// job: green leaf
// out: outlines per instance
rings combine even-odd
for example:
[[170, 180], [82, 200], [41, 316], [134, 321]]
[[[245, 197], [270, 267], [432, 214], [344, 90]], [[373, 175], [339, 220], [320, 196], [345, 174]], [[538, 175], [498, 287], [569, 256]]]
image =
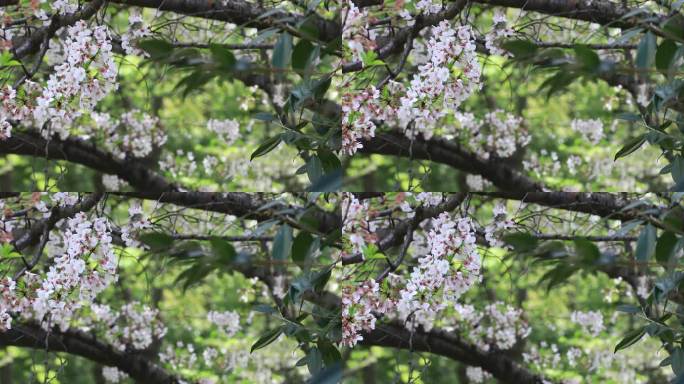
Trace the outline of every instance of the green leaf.
[[312, 252], [312, 245], [314, 242], [313, 236], [309, 233], [301, 230], [294, 240], [292, 248], [292, 258], [295, 263], [301, 267], [303, 267], [308, 259]]
[[636, 260], [640, 262], [647, 262], [651, 257], [655, 251], [656, 245], [656, 229], [651, 224], [647, 224], [642, 230], [639, 236], [637, 241], [637, 245], [635, 253]]
[[676, 156], [671, 163], [672, 165], [671, 170], [671, 174], [673, 179], [676, 184], [680, 184], [684, 182], [684, 158], [681, 156]]
[[318, 348], [313, 347], [315, 348], [311, 348], [307, 354], [307, 367], [311, 375], [315, 375], [321, 371], [323, 367], [323, 363], [322, 356]]
[[340, 190], [342, 186], [342, 173], [341, 168], [337, 170], [326, 174], [320, 178], [307, 189], [308, 192], [335, 192]]
[[252, 307], [254, 311], [267, 314], [276, 313], [277, 311], [278, 310], [273, 307], [265, 304], [259, 304]]
[[205, 264], [198, 263], [186, 269], [176, 278], [175, 282], [178, 283], [185, 281], [182, 286], [182, 291], [184, 292], [193, 285], [198, 283], [207, 276], [215, 269], [210, 266]]
[[234, 68], [236, 61], [234, 54], [228, 49], [220, 45], [216, 44], [211, 44], [209, 49], [212, 55], [213, 61], [218, 64], [225, 69], [230, 69]]
[[684, 17], [680, 13], [676, 13], [676, 14], [669, 18], [663, 23], [661, 27], [664, 33], [670, 37], [680, 42], [684, 42]]
[[584, 262], [592, 263], [600, 259], [601, 253], [597, 246], [592, 242], [586, 239], [575, 239], [574, 243], [577, 254]]
[[285, 32], [280, 35], [280, 36], [274, 48], [273, 52], [272, 61], [273, 67], [280, 69], [285, 69], [289, 64], [291, 60], [292, 52], [292, 37], [289, 33]]
[[548, 281], [547, 286], [547, 291], [549, 291], [554, 287], [564, 282], [568, 279], [577, 271], [577, 267], [561, 262], [557, 266], [545, 273], [539, 281], [539, 283], [546, 281]]
[[539, 88], [539, 90], [547, 89], [546, 98], [548, 99], [554, 94], [560, 91], [568, 86], [578, 78], [577, 74], [571, 71], [559, 70], [558, 72], [548, 78], [543, 82]]
[[676, 252], [676, 248], [678, 240], [675, 234], [671, 232], [667, 231], [662, 234], [658, 239], [655, 252], [657, 261], [662, 264], [668, 263], [673, 254]]
[[587, 70], [592, 71], [596, 69], [600, 66], [601, 61], [597, 53], [590, 48], [584, 45], [575, 45], [574, 48], [575, 55], [577, 62], [582, 65], [583, 69]]
[[644, 336], [645, 332], [645, 327], [641, 327], [627, 333], [623, 339], [617, 344], [614, 350], [614, 354], [618, 351], [626, 348], [634, 344], [638, 341]]
[[211, 238], [210, 241], [211, 246], [213, 255], [224, 264], [231, 264], [235, 259], [236, 255], [236, 251], [232, 244], [225, 240], [218, 238]]
[[323, 175], [323, 168], [321, 160], [316, 156], [310, 156], [306, 164], [306, 168], [308, 177], [312, 184], [316, 183]]
[[642, 119], [640, 115], [635, 113], [623, 112], [625, 113], [620, 113], [614, 116], [618, 119], [628, 121], [641, 121]]
[[215, 76], [215, 72], [200, 70], [196, 70], [198, 71], [194, 71], [182, 79], [176, 84], [175, 89], [183, 89], [182, 96], [184, 98], [188, 96], [191, 92], [200, 88], [211, 80]]
[[338, 157], [331, 151], [326, 148], [321, 147], [317, 150], [318, 158], [320, 159], [325, 173], [330, 173], [337, 170], [340, 170], [342, 167], [341, 163]]
[[138, 42], [138, 47], [150, 55], [150, 58], [154, 60], [158, 60], [166, 58], [170, 56], [174, 48], [173, 44], [163, 40], [157, 39], [151, 39]]
[[173, 237], [169, 235], [164, 233], [154, 232], [144, 233], [139, 235], [138, 239], [143, 243], [149, 247], [153, 251], [157, 251], [162, 250], [168, 248], [172, 245], [173, 241]]
[[624, 305], [618, 305], [616, 308], [617, 311], [622, 312], [634, 314], [635, 313], [639, 313], [641, 312], [641, 308], [639, 306], [623, 304]]
[[312, 91], [316, 100], [322, 100], [330, 86], [332, 81], [332, 76], [328, 76], [318, 80], [312, 87]]
[[316, 292], [323, 292], [324, 289], [331, 276], [332, 268], [327, 269], [320, 272], [312, 279], [311, 283], [313, 287]]
[[635, 151], [641, 147], [646, 140], [646, 134], [642, 134], [627, 141], [623, 147], [616, 153], [614, 160], [616, 160], [619, 158], [627, 156]]
[[511, 53], [518, 59], [531, 56], [535, 53], [538, 49], [537, 45], [529, 41], [525, 40], [510, 40], [502, 43], [502, 48]]
[[676, 347], [672, 352], [670, 356], [671, 358], [671, 366], [673, 371], [675, 375], [680, 376], [684, 371], [684, 350], [680, 347]]
[[384, 61], [378, 59], [378, 53], [373, 50], [369, 50], [362, 53], [361, 56], [362, 61], [364, 69], [365, 68], [367, 68], [375, 66], [381, 66], [385, 65]]
[[309, 68], [316, 57], [317, 48], [311, 42], [307, 40], [300, 40], [295, 46], [292, 55], [292, 68], [296, 70], [303, 71]]
[[321, 353], [323, 361], [326, 366], [330, 366], [337, 362], [340, 362], [342, 359], [341, 355], [339, 351], [329, 340], [325, 339], [319, 338], [317, 344], [317, 346]]
[[655, 61], [657, 69], [664, 72], [668, 71], [676, 54], [677, 46], [675, 42], [669, 39], [666, 39], [659, 45], [657, 50], [656, 55]]
[[264, 155], [275, 149], [279, 145], [282, 140], [281, 134], [279, 134], [262, 142], [258, 148], [251, 154], [250, 161], [254, 160], [256, 158]]
[[283, 224], [280, 228], [273, 242], [272, 249], [272, 258], [275, 260], [279, 260], [281, 261], [286, 260], [289, 258], [292, 248], [292, 235], [293, 237], [292, 228], [287, 224]]
[[252, 346], [249, 353], [253, 353], [256, 350], [260, 349], [276, 341], [283, 331], [282, 326], [277, 328], [269, 331], [262, 335]]
[[269, 122], [277, 120], [277, 116], [274, 115], [270, 113], [264, 112], [259, 112], [255, 114], [254, 113], [254, 118], [261, 121]]
[[656, 37], [651, 32], [647, 32], [642, 38], [638, 46], [636, 60], [635, 60], [637, 68], [644, 70], [650, 68], [653, 64], [655, 59], [655, 55], [657, 47]]
[[0, 54], [0, 65], [1, 67], [5, 67], [20, 66], [21, 64], [19, 61], [14, 59], [14, 55], [8, 50], [6, 50], [1, 53]]
[[509, 244], [513, 247], [515, 251], [520, 252], [526, 252], [534, 250], [538, 246], [538, 241], [535, 237], [528, 233], [512, 233], [504, 235], [503, 239], [505, 243]]
[[307, 384], [337, 384], [342, 382], [342, 363], [334, 363], [317, 374], [307, 381]]

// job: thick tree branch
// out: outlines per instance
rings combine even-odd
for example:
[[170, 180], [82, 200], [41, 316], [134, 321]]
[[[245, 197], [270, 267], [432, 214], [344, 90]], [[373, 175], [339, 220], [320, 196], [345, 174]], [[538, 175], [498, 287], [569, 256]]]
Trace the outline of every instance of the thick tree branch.
[[417, 330], [412, 333], [400, 324], [396, 323], [378, 324], [373, 331], [364, 333], [360, 345], [367, 346], [376, 346], [405, 349], [421, 352], [426, 352], [442, 356], [472, 366], [477, 366], [489, 372], [502, 383], [519, 384], [534, 384], [549, 383], [550, 381], [542, 376], [534, 373], [523, 367], [517, 362], [503, 352], [496, 350], [485, 352], [473, 345], [461, 339], [457, 334], [438, 330], [428, 332]]
[[89, 143], [78, 139], [69, 138], [65, 140], [60, 140], [56, 138], [45, 140], [36, 132], [28, 133], [13, 133], [13, 137], [0, 141], [0, 154], [17, 154], [44, 158], [54, 160], [63, 160], [79, 164], [103, 173], [116, 175], [130, 184], [134, 189], [144, 191], [176, 191], [182, 189], [177, 185], [171, 183], [136, 159], [121, 160]]
[[[304, 20], [306, 16], [289, 13], [284, 10], [263, 7], [256, 4], [240, 0], [219, 1], [197, 0], [110, 0], [110, 3], [152, 8], [184, 15], [228, 22], [247, 27], [262, 29], [272, 28], [287, 24], [295, 26]], [[336, 22], [324, 19], [313, 13], [312, 17], [318, 32], [318, 38], [326, 42], [338, 38], [340, 34], [341, 28]]]
[[568, 192], [523, 192], [503, 191], [501, 192], [481, 193], [475, 192], [473, 193], [496, 198], [517, 200], [531, 204], [536, 204], [548, 207], [585, 213], [600, 216], [609, 219], [627, 221], [641, 218], [645, 219], [648, 215], [642, 212], [649, 211], [652, 213], [659, 208], [646, 203], [637, 206], [635, 201], [627, 194], [619, 194], [602, 192], [592, 193]]
[[[527, 11], [531, 11], [553, 16], [595, 23], [605, 26], [616, 28], [627, 29], [646, 24], [640, 18], [647, 19], [656, 24], [664, 20], [665, 16], [659, 15], [646, 11], [635, 15], [634, 14], [635, 9], [627, 7], [620, 3], [606, 0], [473, 0], [474, 3], [486, 4], [511, 8], [516, 8]], [[631, 17], [624, 17], [631, 13], [634, 15]]]
[[427, 160], [447, 165], [466, 172], [480, 175], [490, 181], [501, 190], [512, 191], [544, 191], [544, 186], [522, 174], [516, 169], [507, 164], [505, 159], [498, 159], [494, 157], [484, 160], [475, 154], [464, 149], [457, 143], [438, 138], [427, 140], [420, 138], [412, 140], [401, 133], [396, 131], [378, 133], [374, 138], [362, 141], [363, 148], [359, 149], [359, 153], [391, 155], [421, 160]]
[[79, 331], [73, 330], [62, 332], [56, 329], [46, 332], [37, 325], [30, 324], [13, 323], [12, 328], [4, 332], [0, 332], [0, 346], [13, 346], [46, 350], [54, 352], [63, 352], [83, 357], [103, 365], [116, 367], [140, 383], [161, 384], [170, 384], [179, 383], [179, 379], [143, 356], [129, 352], [121, 352], [89, 335]]
[[[111, 193], [121, 196], [132, 197], [157, 201], [163, 203], [168, 203], [184, 207], [228, 214], [247, 219], [262, 221], [288, 217], [294, 211], [302, 213], [303, 207], [290, 206], [284, 203], [279, 205], [272, 204], [272, 200], [265, 198], [264, 194], [232, 192], [228, 193], [198, 192], [168, 192], [164, 193], [142, 192], [134, 192], [130, 193]], [[324, 234], [340, 228], [340, 217], [336, 214], [320, 210], [315, 210], [312, 216], [318, 223], [318, 230]], [[288, 222], [296, 227], [297, 222]], [[292, 212], [284, 213], [288, 210]], [[264, 207], [269, 204], [268, 208]]]

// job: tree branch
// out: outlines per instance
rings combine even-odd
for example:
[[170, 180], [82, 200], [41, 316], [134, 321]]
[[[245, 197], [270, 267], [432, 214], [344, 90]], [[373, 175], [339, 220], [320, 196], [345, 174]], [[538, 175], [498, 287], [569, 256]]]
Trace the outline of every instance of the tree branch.
[[[265, 206], [273, 201], [263, 198], [265, 194], [235, 192], [225, 193], [203, 192], [166, 192], [162, 193], [144, 192], [110, 193], [119, 196], [138, 198], [157, 201], [163, 203], [168, 203], [184, 207], [228, 214], [251, 220], [263, 221], [276, 219], [288, 215], [282, 212], [287, 210], [301, 211], [305, 208], [284, 204], [278, 205]], [[324, 211], [319, 209], [313, 212], [313, 217], [318, 223], [317, 229], [324, 234], [340, 228], [340, 217], [336, 214]], [[295, 225], [298, 223], [289, 223]]]
[[480, 367], [489, 372], [502, 383], [519, 384], [534, 384], [551, 383], [542, 376], [534, 373], [523, 367], [517, 362], [503, 352], [494, 349], [488, 352], [482, 351], [475, 346], [461, 339], [457, 334], [438, 330], [428, 332], [417, 330], [412, 333], [400, 324], [394, 322], [387, 324], [378, 324], [373, 331], [364, 333], [360, 345], [367, 346], [376, 346], [405, 349], [415, 351], [426, 352], [446, 357], [453, 360], [462, 362], [468, 365]]
[[99, 149], [95, 146], [79, 139], [71, 138], [60, 140], [56, 138], [45, 140], [36, 131], [27, 133], [13, 133], [13, 137], [0, 141], [0, 154], [17, 154], [44, 158], [54, 160], [63, 160], [79, 164], [103, 173], [114, 174], [127, 182], [136, 190], [149, 191], [176, 191], [181, 189], [178, 185], [171, 183], [136, 159], [129, 159], [121, 160]]
[[478, 174], [489, 180], [497, 187], [502, 190], [513, 191], [541, 191], [545, 189], [543, 185], [527, 177], [506, 163], [504, 159], [500, 159], [493, 157], [487, 160], [482, 159], [474, 153], [467, 151], [457, 143], [438, 138], [432, 138], [428, 140], [418, 138], [411, 140], [403, 134], [397, 131], [378, 133], [374, 138], [362, 141], [363, 148], [359, 149], [359, 153], [390, 155], [430, 161], [448, 165], [452, 167], [469, 173]]
[[[298, 25], [305, 20], [306, 16], [289, 13], [284, 10], [263, 7], [249, 2], [240, 0], [220, 1], [196, 0], [110, 0], [110, 3], [157, 9], [161, 11], [167, 11], [188, 16], [217, 20], [259, 29], [264, 29], [276, 27], [280, 24]], [[340, 37], [341, 27], [336, 22], [324, 19], [314, 13], [312, 19], [318, 32], [318, 38], [326, 42]]]
[[88, 334], [75, 330], [70, 330], [63, 332], [56, 329], [46, 332], [37, 325], [29, 323], [28, 324], [14, 323], [11, 329], [0, 333], [0, 346], [13, 346], [48, 350], [54, 352], [63, 352], [83, 357], [103, 365], [116, 367], [140, 383], [163, 384], [172, 384], [179, 383], [179, 379], [143, 356], [134, 353], [118, 351], [111, 346], [103, 343]]

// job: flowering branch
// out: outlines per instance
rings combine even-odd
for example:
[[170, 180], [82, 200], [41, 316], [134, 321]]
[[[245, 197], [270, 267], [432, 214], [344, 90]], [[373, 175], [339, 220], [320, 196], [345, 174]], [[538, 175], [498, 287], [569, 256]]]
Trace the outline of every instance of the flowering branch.
[[79, 212], [89, 211], [101, 200], [104, 194], [100, 192], [91, 194], [85, 198], [79, 203], [69, 206], [63, 207], [55, 206], [52, 210], [48, 218], [32, 225], [31, 229], [21, 237], [14, 241], [13, 246], [20, 251], [39, 242], [43, 233], [52, 229], [59, 220], [70, 217]]
[[80, 20], [85, 20], [95, 15], [105, 2], [104, 0], [93, 0], [78, 11], [70, 14], [62, 15], [58, 14], [54, 15], [49, 25], [34, 32], [28, 37], [20, 37], [18, 41], [12, 43], [16, 47], [13, 51], [16, 58], [20, 59], [39, 50], [44, 41], [46, 41], [53, 37], [60, 28], [71, 25]]

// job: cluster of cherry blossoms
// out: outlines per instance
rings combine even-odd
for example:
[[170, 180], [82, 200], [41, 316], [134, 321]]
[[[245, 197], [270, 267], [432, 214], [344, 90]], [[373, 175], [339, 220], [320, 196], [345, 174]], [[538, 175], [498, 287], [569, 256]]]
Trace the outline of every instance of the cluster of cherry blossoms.
[[604, 329], [603, 316], [600, 312], [596, 311], [591, 311], [585, 312], [579, 311], [575, 311], [571, 313], [571, 321], [581, 326], [584, 331], [594, 336], [598, 336]]
[[37, 127], [45, 127], [40, 131], [46, 139], [55, 134], [64, 139], [70, 135], [70, 129], [76, 119], [82, 115], [84, 111], [91, 111], [99, 101], [119, 86], [116, 81], [117, 75], [117, 67], [113, 57], [110, 33], [106, 26], [89, 27], [85, 21], [78, 21], [67, 30], [68, 37], [61, 41], [61, 45], [54, 49], [61, 49], [60, 53], [53, 52], [52, 55], [58, 55], [62, 58], [62, 62], [56, 65], [40, 95], [35, 98], [36, 105], [33, 110], [33, 118]]
[[214, 119], [210, 119], [207, 123], [207, 127], [209, 131], [216, 133], [226, 144], [231, 144], [237, 140], [239, 136], [240, 132], [240, 125], [238, 121], [234, 119], [218, 120]]
[[12, 321], [11, 314], [17, 304], [17, 300], [15, 291], [16, 287], [16, 282], [8, 277], [6, 277], [0, 280], [0, 331], [4, 331], [11, 328], [11, 323]]
[[475, 228], [470, 218], [466, 217], [454, 219], [448, 213], [444, 212], [430, 222], [430, 230], [427, 235], [428, 254], [418, 258], [418, 265], [414, 267], [404, 286], [400, 291], [396, 306], [399, 319], [404, 320], [409, 328], [413, 329], [420, 325], [426, 330], [430, 330], [434, 324], [434, 320], [439, 313], [448, 307], [448, 303], [456, 303], [460, 296], [471, 288], [480, 278], [481, 259], [476, 244]]
[[359, 341], [363, 340], [361, 333], [363, 331], [370, 331], [375, 328], [376, 316], [373, 312], [382, 312], [383, 308], [382, 301], [380, 297], [379, 286], [374, 280], [367, 280], [354, 287], [344, 286], [342, 293], [342, 345], [353, 347]]
[[425, 55], [415, 55], [414, 60], [419, 69], [413, 76], [408, 86], [392, 80], [385, 86], [391, 100], [381, 100], [379, 90], [373, 87], [343, 95], [342, 105], [343, 145], [343, 152], [352, 156], [361, 146], [360, 138], [372, 138], [375, 134], [375, 121], [385, 121], [401, 128], [409, 138], [413, 138], [420, 134], [427, 139], [432, 137], [439, 121], [452, 111], [456, 111], [464, 100], [480, 87], [481, 68], [475, 53], [475, 35], [469, 25], [453, 27], [448, 21], [444, 20], [431, 29]]
[[67, 37], [58, 42], [50, 40], [50, 48], [47, 53], [54, 69], [44, 85], [26, 79], [20, 89], [21, 98], [16, 97], [18, 90], [6, 85], [3, 89], [0, 96], [2, 103], [0, 107], [0, 139], [5, 139], [11, 136], [12, 122], [19, 121], [28, 122], [39, 128], [42, 135], [46, 138], [56, 135], [63, 139], [70, 136], [72, 127], [77, 118], [92, 110], [96, 104], [117, 87], [117, 67], [114, 61], [110, 33], [106, 26], [89, 27], [85, 21], [79, 21], [66, 29]]
[[442, 8], [442, 2], [435, 1], [431, 0], [420, 0], [415, 3], [415, 8], [425, 14], [433, 14], [439, 12]]
[[455, 327], [465, 331], [465, 338], [483, 351], [488, 351], [493, 348], [499, 350], [508, 350], [514, 347], [517, 342], [525, 338], [530, 334], [531, 330], [523, 316], [523, 311], [501, 302], [495, 302], [485, 306], [483, 310], [479, 311], [475, 309], [472, 305], [457, 305], [456, 310], [461, 319]]
[[[53, 11], [59, 14], [67, 14], [75, 12], [79, 7], [78, 1], [70, 0], [54, 0], [51, 5]], [[39, 1], [44, 4], [45, 0], [44, 0]]]
[[[414, 50], [412, 62], [419, 67], [407, 86], [391, 80], [380, 90], [371, 85], [342, 95], [342, 149], [345, 154], [352, 155], [362, 147], [361, 139], [369, 139], [375, 136], [376, 123], [383, 121], [399, 126], [411, 138], [421, 135], [427, 139], [431, 138], [443, 117], [457, 110], [462, 102], [480, 87], [481, 68], [476, 55], [476, 35], [469, 25], [455, 27], [445, 19], [422, 34], [427, 43], [413, 42], [419, 47], [423, 48], [424, 52]], [[375, 29], [367, 30], [367, 14], [351, 3], [346, 14], [344, 34], [344, 40], [350, 49], [355, 60], [361, 60], [364, 52], [375, 47]], [[527, 144], [529, 137], [524, 133], [510, 132], [519, 125], [519, 121], [511, 117], [503, 121], [496, 117], [497, 112], [484, 118], [493, 125], [485, 143], [489, 151], [497, 151], [501, 157], [510, 156], [517, 147]], [[509, 55], [497, 45], [514, 33], [506, 25], [505, 10], [497, 9], [494, 14], [494, 25], [491, 31], [485, 35], [485, 44], [490, 53], [504, 56]], [[427, 14], [438, 12], [443, 5], [429, 0], [422, 0], [415, 4], [417, 10]], [[404, 19], [411, 20], [411, 15], [404, 9], [401, 14]], [[379, 97], [385, 91], [388, 97]]]
[[[16, 83], [14, 88], [7, 84], [0, 91], [0, 139], [11, 138], [13, 125], [20, 121], [29, 128], [37, 130], [47, 139], [55, 135], [62, 139], [76, 135], [83, 139], [102, 138], [104, 147], [120, 158], [127, 156], [144, 157], [150, 154], [153, 148], [164, 144], [167, 136], [160, 130], [157, 119], [137, 111], [130, 111], [122, 115], [119, 120], [112, 119], [108, 114], [95, 112], [95, 108], [102, 99], [118, 88], [117, 75], [118, 67], [114, 58], [112, 32], [107, 25], [91, 25], [83, 20], [78, 20], [57, 33], [57, 38], [49, 40], [46, 58], [52, 70], [45, 83], [35, 81], [31, 76]], [[144, 25], [140, 8], [131, 8], [129, 15], [129, 28], [121, 35], [121, 46], [126, 54], [145, 55], [142, 51], [134, 46], [133, 42], [151, 35], [150, 28]], [[61, 0], [49, 3], [55, 14], [70, 14], [78, 10], [81, 5], [76, 1]], [[41, 4], [46, 1], [32, 1], [29, 8], [34, 17], [49, 24], [50, 20]], [[13, 34], [12, 25], [2, 27], [2, 40], [11, 45]]]
[[[477, 245], [477, 237], [482, 231], [490, 246], [502, 246], [498, 238], [515, 225], [507, 216], [505, 205], [497, 204], [494, 209], [494, 217], [491, 223], [481, 228], [469, 217], [454, 217], [445, 211], [435, 218], [420, 223], [420, 230], [414, 233], [410, 253], [418, 255], [407, 278], [395, 273], [389, 273], [382, 285], [377, 281], [368, 279], [342, 287], [342, 310], [343, 344], [351, 347], [361, 340], [363, 331], [372, 331], [379, 316], [398, 319], [409, 329], [421, 328], [428, 331], [434, 326], [440, 314], [451, 307], [458, 311], [467, 308], [459, 304], [459, 298], [481, 279], [481, 259]], [[362, 203], [352, 195], [347, 195], [343, 201], [343, 234], [353, 255], [363, 255], [377, 239], [377, 213], [369, 208], [367, 201]], [[521, 319], [521, 312], [508, 307], [503, 311], [498, 304], [485, 308], [486, 317], [498, 322], [488, 331], [483, 327], [480, 331], [489, 332], [479, 336], [482, 343], [495, 345], [499, 348], [510, 348], [511, 343], [526, 336], [529, 330]], [[410, 199], [422, 206], [435, 206], [445, 201], [441, 193], [399, 193], [394, 201], [386, 200], [389, 209], [381, 212], [399, 211], [408, 218], [414, 217], [415, 209], [409, 203]], [[465, 319], [482, 319], [471, 312]]]
[[115, 156], [121, 159], [128, 157], [142, 158], [149, 155], [154, 149], [163, 145], [168, 138], [160, 126], [158, 118], [136, 109], [133, 109], [122, 114], [118, 119], [105, 112], [91, 112], [90, 117], [90, 124], [81, 125], [82, 137], [105, 138], [102, 145]]
[[[69, 218], [58, 220], [56, 227], [61, 230], [48, 232], [45, 244], [45, 252], [49, 261], [49, 266], [45, 273], [35, 273], [30, 267], [23, 270], [13, 278], [5, 277], [0, 282], [0, 326], [4, 329], [11, 328], [12, 316], [16, 315], [24, 319], [35, 320], [47, 329], [57, 326], [64, 331], [82, 321], [81, 311], [89, 309], [101, 314], [108, 312], [109, 316], [100, 316], [104, 320], [118, 321], [121, 317], [138, 324], [138, 328], [131, 325], [119, 329], [110, 324], [105, 328], [110, 332], [114, 332], [121, 341], [116, 345], [132, 345], [138, 348], [145, 348], [151, 340], [140, 330], [140, 326], [150, 327], [157, 313], [144, 308], [140, 312], [135, 305], [124, 306], [118, 314], [112, 314], [93, 303], [98, 295], [118, 280], [118, 264], [113, 237], [119, 230], [105, 217], [91, 217], [82, 211]], [[120, 230], [122, 240], [130, 247], [138, 243], [132, 239], [133, 233], [149, 226], [149, 221], [143, 214], [139, 204], [133, 204], [129, 223]], [[55, 207], [70, 207], [80, 202], [78, 194], [58, 192], [50, 195], [50, 200]], [[29, 211], [34, 210], [47, 220], [53, 213], [40, 194], [33, 194]], [[3, 241], [13, 241], [12, 232], [14, 219], [9, 208], [5, 208], [3, 215]], [[153, 334], [158, 335], [164, 334], [159, 327]], [[22, 291], [17, 291], [16, 286], [21, 281]]]
[[121, 36], [121, 45], [125, 53], [129, 55], [144, 56], [147, 54], [138, 48], [132, 45], [132, 41], [138, 40], [147, 37], [151, 36], [151, 32], [148, 26], [144, 24], [144, 21], [141, 10], [137, 8], [131, 8], [128, 19], [130, 28], [125, 31]]
[[120, 382], [128, 378], [129, 376], [115, 367], [108, 367], [106, 366], [102, 368], [102, 375], [106, 382], [115, 384]]
[[51, 233], [48, 245], [50, 253], [54, 255], [51, 266], [42, 281], [37, 275], [27, 273], [26, 278], [27, 285], [32, 286], [35, 281], [40, 285], [33, 294], [26, 295], [24, 304], [19, 312], [25, 315], [28, 308], [24, 305], [29, 305], [33, 317], [41, 322], [47, 329], [56, 324], [62, 329], [67, 329], [77, 310], [92, 302], [96, 296], [117, 279], [117, 262], [112, 243], [110, 224], [106, 218], [89, 219], [85, 213], [81, 212], [66, 221], [66, 228], [58, 235]]
[[491, 224], [484, 227], [485, 234], [485, 238], [491, 247], [501, 247], [505, 244], [500, 240], [503, 233], [509, 230], [515, 226], [515, 223], [511, 220], [507, 218], [507, 212], [505, 203], [499, 202], [493, 207], [493, 213], [494, 219]]
[[368, 213], [368, 203], [361, 203], [352, 193], [343, 193], [342, 203], [343, 225], [342, 232], [351, 244], [351, 252], [354, 254], [362, 253], [367, 243], [375, 241], [376, 237], [374, 234], [376, 224], [369, 220]]
[[601, 120], [597, 119], [582, 120], [578, 119], [574, 119], [571, 123], [571, 128], [575, 131], [579, 133], [587, 140], [593, 144], [598, 144], [604, 136], [603, 128], [603, 124]]
[[475, 41], [471, 27], [467, 25], [455, 28], [445, 19], [432, 29], [431, 36], [427, 45], [427, 53], [428, 61], [418, 66], [418, 71], [412, 78], [396, 111], [399, 126], [405, 129], [407, 136], [414, 137], [421, 134], [428, 139], [432, 136], [436, 123], [450, 111], [458, 110], [459, 105], [472, 94], [480, 85], [481, 68], [475, 53]]
[[367, 89], [344, 94], [341, 101], [342, 113], [342, 149], [345, 154], [352, 155], [359, 149], [363, 147], [361, 143], [361, 139], [369, 139], [375, 136], [376, 125], [374, 119], [382, 120], [386, 111], [381, 105], [379, 97], [379, 91], [372, 86]]
[[343, 9], [342, 21], [344, 21], [342, 29], [342, 40], [351, 52], [350, 60], [361, 61], [364, 51], [375, 47], [374, 41], [375, 37], [375, 32], [368, 29], [368, 16], [366, 11], [358, 8], [353, 0], [346, 0]]
[[117, 311], [112, 310], [110, 306], [103, 304], [94, 304], [90, 305], [91, 315], [83, 328], [99, 330], [102, 334], [102, 338], [112, 345], [116, 350], [125, 351], [130, 349], [143, 350], [149, 347], [154, 341], [162, 338], [168, 330], [161, 321], [159, 311], [137, 302], [132, 302], [124, 305]]
[[237, 333], [240, 329], [240, 317], [238, 313], [234, 311], [216, 312], [218, 311], [209, 311], [207, 314], [207, 320], [213, 324], [219, 327], [219, 329], [229, 337], [231, 337]]
[[491, 374], [479, 367], [474, 367], [470, 366], [466, 368], [466, 376], [470, 382], [475, 383], [483, 383], [493, 377]]
[[507, 26], [506, 13], [505, 8], [498, 8], [494, 10], [493, 17], [493, 27], [489, 33], [485, 34], [485, 46], [490, 54], [502, 56], [511, 56], [508, 52], [499, 47], [499, 43], [512, 36], [513, 36], [514, 31]]
[[483, 119], [478, 119], [471, 113], [456, 112], [454, 116], [460, 127], [448, 127], [445, 132], [446, 138], [458, 137], [465, 147], [473, 151], [485, 160], [493, 155], [503, 159], [515, 154], [516, 150], [529, 144], [531, 138], [524, 126], [522, 118], [500, 110], [486, 113]]

